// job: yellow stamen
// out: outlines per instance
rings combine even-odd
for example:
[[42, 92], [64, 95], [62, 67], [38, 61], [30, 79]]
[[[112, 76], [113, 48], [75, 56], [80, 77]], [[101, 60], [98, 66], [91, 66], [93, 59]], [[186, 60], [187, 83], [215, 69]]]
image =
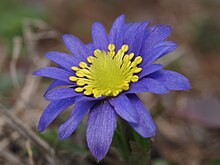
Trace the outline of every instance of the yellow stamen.
[[69, 79], [71, 81], [77, 81], [77, 77], [73, 76], [70, 76]]
[[71, 69], [76, 72], [76, 76], [70, 76], [68, 80], [75, 82], [79, 86], [74, 90], [77, 92], [82, 92], [86, 95], [93, 95], [95, 98], [103, 96], [116, 96], [125, 90], [129, 90], [129, 85], [133, 82], [137, 82], [139, 78], [136, 74], [141, 72], [142, 68], [137, 67], [142, 61], [141, 55], [134, 58], [134, 53], [126, 54], [129, 49], [128, 45], [124, 45], [115, 53], [115, 44], [108, 44], [108, 52], [102, 51], [98, 49], [94, 51], [94, 56], [90, 56], [86, 59], [89, 65], [85, 62], [80, 62], [78, 67], [72, 65]]
[[82, 69], [83, 67], [83, 69], [88, 67], [86, 63], [84, 62], [80, 62], [79, 65]]
[[70, 68], [73, 70], [76, 71], [80, 70], [79, 69], [79, 68], [74, 66]]

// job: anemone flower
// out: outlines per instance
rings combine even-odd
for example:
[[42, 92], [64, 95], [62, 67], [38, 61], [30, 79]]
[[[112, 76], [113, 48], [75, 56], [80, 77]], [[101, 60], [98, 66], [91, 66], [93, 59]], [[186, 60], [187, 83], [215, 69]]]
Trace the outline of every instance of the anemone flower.
[[71, 115], [59, 128], [59, 138], [62, 140], [71, 135], [76, 129], [85, 115], [88, 113], [88, 124], [86, 134], [86, 138], [88, 146], [93, 156], [98, 160], [103, 159], [107, 153], [112, 141], [117, 121], [117, 115], [128, 122], [138, 134], [145, 138], [150, 138], [156, 136], [156, 126], [148, 110], [137, 96], [138, 93], [149, 92], [159, 94], [166, 94], [173, 90], [190, 90], [190, 85], [189, 80], [182, 75], [176, 72], [168, 70], [164, 70], [163, 65], [154, 63], [157, 59], [162, 57], [177, 48], [174, 42], [164, 40], [171, 34], [171, 27], [166, 25], [157, 25], [149, 27], [149, 21], [137, 23], [125, 23], [125, 17], [122, 15], [115, 20], [109, 33], [107, 33], [103, 25], [99, 22], [95, 22], [92, 27], [92, 43], [84, 44], [81, 40], [74, 36], [69, 34], [64, 35], [63, 39], [66, 46], [71, 53], [70, 55], [62, 52], [50, 52], [46, 54], [46, 57], [60, 66], [58, 67], [50, 67], [42, 68], [34, 72], [33, 75], [51, 78], [54, 79], [46, 91], [44, 96], [46, 100], [50, 101], [42, 115], [39, 122], [38, 129], [40, 132], [44, 131], [59, 114], [74, 103], [74, 106]]

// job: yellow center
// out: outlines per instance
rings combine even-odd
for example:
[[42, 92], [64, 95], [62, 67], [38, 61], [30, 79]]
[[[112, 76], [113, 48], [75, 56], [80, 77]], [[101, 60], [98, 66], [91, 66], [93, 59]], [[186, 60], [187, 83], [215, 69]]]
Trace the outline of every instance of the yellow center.
[[134, 53], [126, 54], [129, 48], [128, 45], [123, 45], [120, 50], [116, 53], [114, 44], [108, 44], [108, 52], [102, 51], [98, 49], [94, 51], [94, 56], [89, 56], [87, 59], [89, 66], [84, 62], [79, 62], [79, 67], [74, 66], [70, 69], [76, 71], [76, 76], [70, 76], [68, 80], [75, 82], [79, 86], [74, 90], [77, 92], [84, 92], [85, 95], [93, 95], [95, 98], [103, 96], [116, 96], [123, 91], [129, 89], [130, 82], [137, 82], [139, 77], [134, 74], [141, 72], [142, 68], [139, 68], [136, 66], [142, 62], [142, 57], [138, 56], [134, 59]]

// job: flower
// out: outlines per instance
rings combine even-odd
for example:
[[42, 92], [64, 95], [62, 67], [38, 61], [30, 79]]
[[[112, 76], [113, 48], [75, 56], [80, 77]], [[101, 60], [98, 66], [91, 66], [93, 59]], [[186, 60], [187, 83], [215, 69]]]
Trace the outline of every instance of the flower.
[[40, 132], [44, 131], [57, 116], [68, 107], [74, 104], [73, 110], [68, 120], [59, 127], [59, 137], [61, 140], [66, 138], [74, 132], [85, 115], [88, 111], [88, 124], [86, 134], [88, 146], [93, 156], [99, 160], [103, 159], [107, 153], [112, 141], [112, 139], [116, 126], [116, 117], [119, 116], [130, 124], [136, 132], [145, 138], [150, 138], [156, 136], [156, 126], [150, 114], [147, 109], [136, 94], [143, 92], [150, 92], [158, 94], [166, 94], [173, 90], [190, 90], [190, 85], [189, 80], [182, 75], [176, 72], [168, 70], [164, 70], [163, 65], [152, 63], [157, 59], [176, 49], [176, 45], [173, 41], [164, 41], [171, 34], [171, 27], [166, 25], [157, 25], [148, 27], [149, 23], [148, 21], [141, 23], [125, 23], [125, 18], [122, 14], [114, 22], [108, 35], [103, 25], [99, 22], [95, 22], [92, 27], [92, 36], [93, 42], [89, 44], [84, 44], [76, 37], [68, 34], [63, 36], [64, 43], [71, 53], [71, 55], [60, 52], [49, 52], [46, 57], [60, 66], [59, 68], [53, 67], [42, 68], [34, 72], [33, 75], [46, 77], [55, 79], [50, 85], [46, 91], [44, 96], [50, 103], [45, 110], [42, 115], [39, 122], [38, 129]]

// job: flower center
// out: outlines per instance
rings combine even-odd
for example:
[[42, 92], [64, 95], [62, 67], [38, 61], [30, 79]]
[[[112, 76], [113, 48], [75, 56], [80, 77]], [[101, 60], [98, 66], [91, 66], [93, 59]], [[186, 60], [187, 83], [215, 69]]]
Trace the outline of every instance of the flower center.
[[79, 86], [74, 90], [77, 92], [84, 92], [85, 95], [93, 95], [95, 98], [103, 96], [116, 96], [123, 91], [129, 89], [129, 84], [132, 82], [137, 82], [139, 77], [134, 74], [141, 72], [142, 68], [139, 68], [136, 66], [142, 62], [142, 57], [138, 56], [134, 59], [134, 53], [126, 54], [129, 48], [128, 45], [123, 45], [120, 50], [116, 53], [114, 44], [108, 44], [108, 52], [102, 51], [98, 49], [94, 51], [94, 56], [89, 56], [87, 59], [89, 65], [85, 62], [80, 62], [78, 67], [74, 66], [70, 68], [76, 72], [76, 76], [70, 76], [68, 80], [75, 82]]

